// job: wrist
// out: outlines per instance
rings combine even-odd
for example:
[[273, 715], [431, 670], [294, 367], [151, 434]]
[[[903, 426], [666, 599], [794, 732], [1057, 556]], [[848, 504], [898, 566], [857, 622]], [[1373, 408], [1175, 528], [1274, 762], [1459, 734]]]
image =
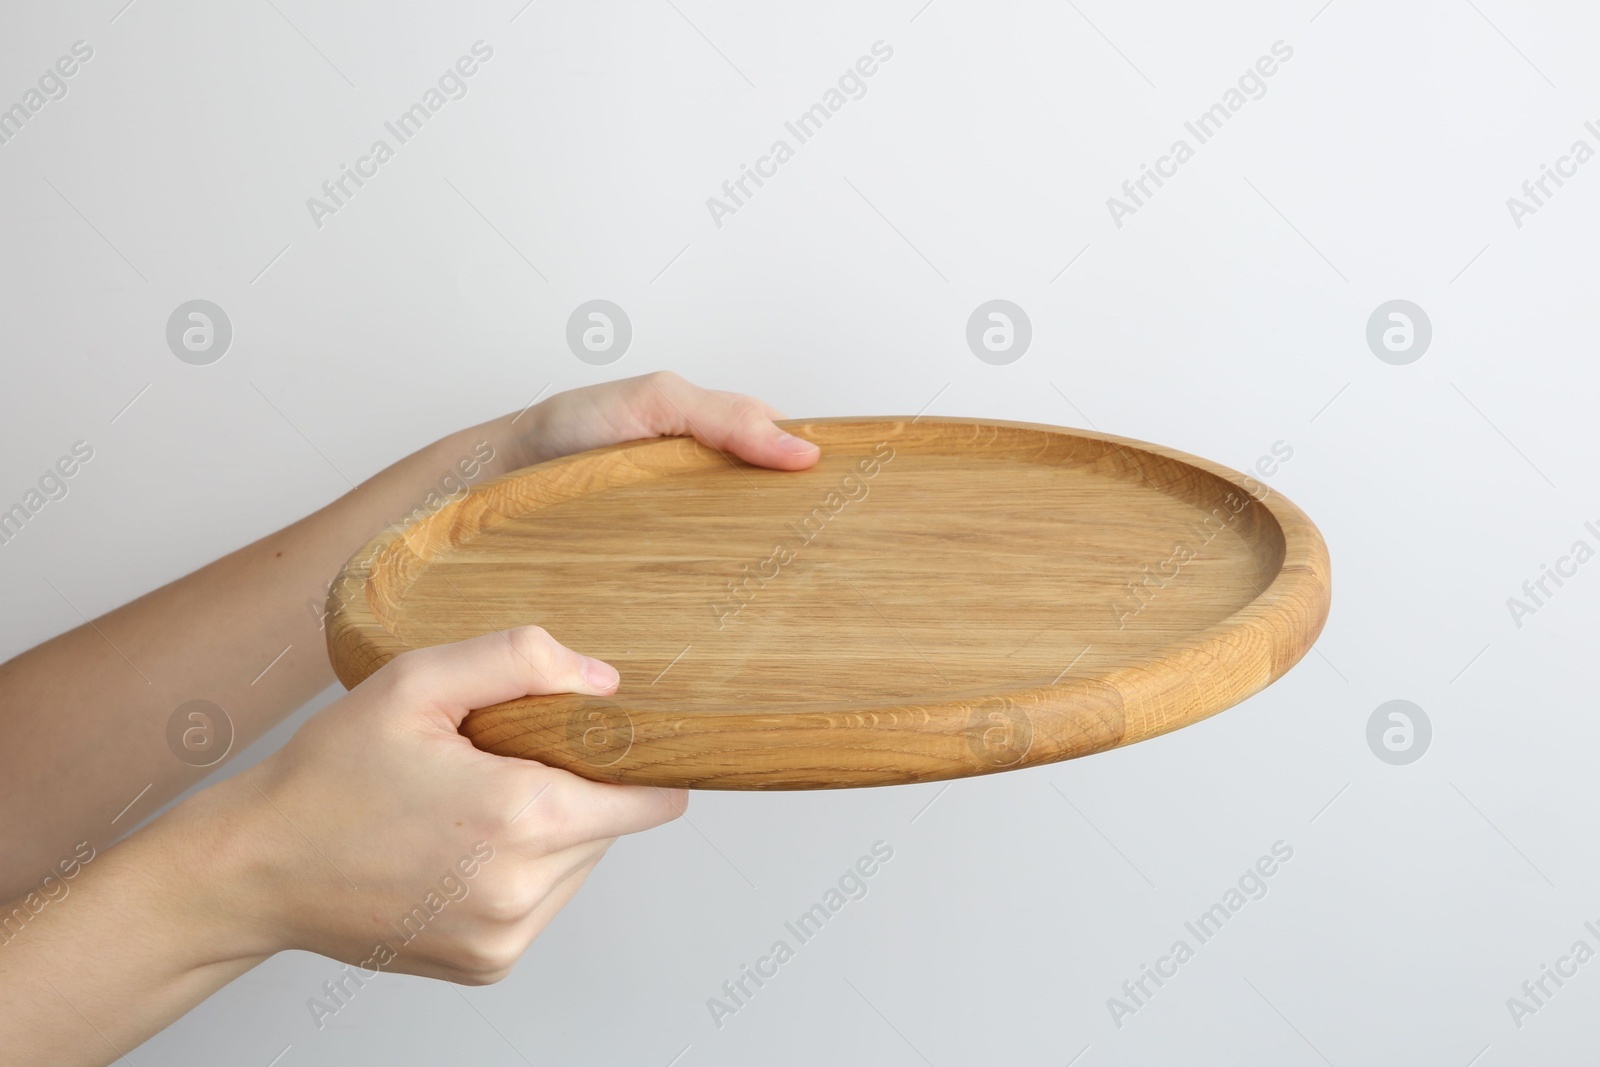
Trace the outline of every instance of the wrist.
[[538, 429], [544, 412], [542, 402], [511, 412], [465, 431], [465, 436], [475, 442], [486, 442], [493, 451], [493, 457], [482, 464], [485, 476], [493, 477], [529, 466], [551, 457], [539, 454], [538, 443], [540, 436]]
[[294, 852], [281, 819], [276, 820], [254, 785], [254, 768], [191, 796], [124, 844], [129, 856], [162, 901], [161, 921], [181, 929], [185, 940], [204, 947], [200, 964], [256, 964], [293, 945], [279, 913], [288, 899], [281, 879], [281, 857]]
[[[107, 1062], [103, 1047], [128, 1048], [138, 1045], [216, 991], [270, 956], [277, 949], [250, 883], [245, 849], [234, 839], [255, 836], [246, 817], [213, 787], [185, 801], [101, 856], [87, 856], [68, 893], [65, 884], [15, 932], [0, 953], [0, 1064], [97, 1064]], [[84, 1023], [96, 1017], [92, 1032]]]

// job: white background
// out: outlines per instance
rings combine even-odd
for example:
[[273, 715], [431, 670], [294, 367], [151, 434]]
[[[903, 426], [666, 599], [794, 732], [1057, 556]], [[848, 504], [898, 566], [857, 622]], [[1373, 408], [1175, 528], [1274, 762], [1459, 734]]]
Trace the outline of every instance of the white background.
[[[1247, 467], [1282, 439], [1295, 453], [1271, 481], [1317, 521], [1333, 553], [1334, 610], [1316, 650], [1277, 685], [1225, 714], [1164, 738], [1072, 763], [943, 785], [807, 794], [696, 794], [687, 819], [620, 844], [506, 982], [483, 990], [384, 976], [320, 1031], [305, 1004], [336, 964], [286, 953], [233, 984], [130, 1057], [157, 1064], [530, 1063], [726, 1064], [1575, 1063], [1594, 1043], [1600, 962], [1590, 963], [1519, 1030], [1505, 1002], [1600, 918], [1592, 647], [1600, 565], [1589, 565], [1519, 630], [1504, 602], [1600, 518], [1592, 477], [1598, 161], [1516, 227], [1505, 202], [1600, 118], [1592, 9], [1488, 0], [1199, 5], [896, 3], [357, 3], [165, 0], [36, 6], [7, 0], [0, 40], [0, 105], [10, 106], [78, 39], [95, 55], [1, 152], [0, 506], [10, 506], [79, 438], [96, 456], [0, 555], [0, 656], [14, 653], [150, 589], [301, 515], [426, 441], [553, 391], [658, 368], [761, 396], [793, 415], [933, 413], [1090, 425]], [[837, 918], [719, 1031], [705, 1004], [879, 838], [895, 855]], [[1149, 1004], [1117, 1028], [1105, 1003], [1280, 838], [1295, 857]], [[320, 230], [304, 203], [481, 38], [495, 56]], [[704, 204], [881, 39], [894, 57], [744, 208], [717, 228]], [[1281, 39], [1294, 56], [1138, 213], [1115, 226], [1105, 203]], [[1033, 320], [1033, 348], [1008, 367], [979, 362], [963, 340], [971, 309], [996, 296], [1019, 303]], [[168, 314], [191, 298], [215, 300], [233, 320], [233, 347], [211, 367], [180, 363], [163, 339]], [[636, 335], [621, 362], [593, 368], [565, 348], [567, 315], [592, 297], [624, 306]], [[1435, 737], [1419, 763], [1390, 767], [1368, 749], [1365, 723], [1378, 703], [1398, 697], [1425, 708]], [[1366, 347], [1367, 316], [1396, 297], [1418, 302], [1435, 328], [1423, 359], [1393, 367]], [[286, 737], [289, 723], [244, 756], [255, 760]]]

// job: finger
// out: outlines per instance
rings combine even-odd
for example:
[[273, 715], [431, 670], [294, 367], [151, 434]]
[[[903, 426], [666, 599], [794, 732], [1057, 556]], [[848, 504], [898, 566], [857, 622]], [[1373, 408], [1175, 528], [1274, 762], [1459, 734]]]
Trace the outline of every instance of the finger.
[[767, 417], [769, 419], [775, 422], [784, 420], [788, 417], [775, 408], [756, 398], [749, 398], [754, 401]]
[[517, 924], [515, 937], [530, 946], [564, 906], [572, 899], [601, 860], [603, 854], [591, 859], [564, 875], [530, 913]]
[[[584, 860], [569, 867], [527, 914], [508, 925], [491, 921], [486, 922], [492, 936], [516, 948], [517, 962], [565, 905], [572, 899], [598, 864], [604, 853], [602, 848], [598, 854], [591, 854]], [[483, 984], [485, 975], [466, 972], [446, 963], [436, 966], [429, 974], [462, 984], [475, 985]], [[490, 981], [500, 981], [514, 970], [515, 962], [499, 972], [486, 977]]]
[[572, 693], [600, 696], [615, 691], [619, 678], [614, 667], [566, 648], [539, 627], [530, 626], [495, 632], [453, 643], [410, 651], [390, 662], [375, 675], [404, 690], [407, 700], [420, 701], [446, 714], [457, 727], [468, 711], [528, 695]]
[[520, 809], [512, 818], [513, 839], [542, 852], [556, 852], [589, 842], [640, 832], [666, 823], [684, 814], [688, 799], [686, 790], [594, 782], [557, 768], [528, 766]]
[[764, 403], [738, 394], [712, 392], [676, 378], [665, 378], [661, 381], [646, 379], [647, 386], [660, 398], [662, 419], [669, 431], [691, 434], [703, 443], [759, 466], [785, 470], [802, 470], [814, 465], [820, 457], [819, 447], [778, 427], [774, 421], [775, 411]]

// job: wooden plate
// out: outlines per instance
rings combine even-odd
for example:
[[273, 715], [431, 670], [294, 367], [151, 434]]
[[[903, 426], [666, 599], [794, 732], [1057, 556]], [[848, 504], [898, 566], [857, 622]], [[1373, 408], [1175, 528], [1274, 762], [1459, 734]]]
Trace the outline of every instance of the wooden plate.
[[408, 528], [377, 536], [348, 565], [330, 595], [329, 653], [340, 680], [352, 687], [402, 651], [535, 622], [568, 646], [616, 665], [623, 681], [611, 699], [566, 695], [520, 699], [470, 713], [461, 730], [481, 749], [556, 765], [595, 780], [718, 789], [834, 788], [950, 779], [1073, 758], [1161, 734], [1228, 708], [1281, 676], [1311, 647], [1329, 611], [1329, 560], [1320, 534], [1300, 510], [1256, 479], [1168, 449], [1096, 433], [1012, 422], [929, 417], [797, 420], [784, 426], [823, 447], [820, 465], [801, 474], [752, 468], [684, 437], [629, 443], [537, 465], [483, 484]]

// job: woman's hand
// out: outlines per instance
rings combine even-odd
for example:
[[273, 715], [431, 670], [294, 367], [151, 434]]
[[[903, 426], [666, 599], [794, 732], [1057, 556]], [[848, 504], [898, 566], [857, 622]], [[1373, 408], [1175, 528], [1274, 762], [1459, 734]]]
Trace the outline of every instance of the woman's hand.
[[[307, 949], [352, 965], [330, 977], [347, 997], [382, 969], [477, 985], [501, 979], [576, 890], [616, 838], [675, 819], [686, 807], [685, 791], [595, 783], [540, 764], [481, 752], [456, 731], [467, 710], [526, 695], [565, 692], [604, 696], [618, 684], [614, 669], [564, 648], [538, 627], [525, 627], [403, 654], [308, 722], [282, 750], [262, 763], [196, 794], [97, 859], [91, 850], [72, 876], [71, 894], [15, 914], [0, 955], [0, 1064], [102, 1064], [152, 1035], [224, 984], [282, 949]], [[331, 997], [322, 1006], [332, 1015], [344, 1002]]]
[[178, 701], [200, 694], [226, 708], [240, 748], [332, 681], [317, 613], [328, 580], [373, 531], [432, 497], [483, 442], [496, 447], [490, 474], [621, 441], [685, 433], [749, 463], [790, 471], [811, 467], [820, 452], [776, 428], [771, 407], [735, 394], [705, 391], [664, 373], [562, 393], [523, 413], [454, 434], [416, 452], [310, 516], [5, 663], [0, 677], [0, 774], [8, 785], [0, 810], [11, 833], [0, 869], [0, 899], [14, 896], [0, 938], [0, 1064], [99, 1065], [145, 1039], [269, 956], [288, 947], [318, 952], [352, 966], [334, 979], [348, 993], [379, 968], [474, 984], [500, 979], [571, 896], [617, 836], [661, 824], [684, 811], [685, 792], [593, 783], [557, 769], [477, 751], [456, 729], [469, 710], [525, 695], [566, 692], [603, 696], [617, 685], [615, 671], [564, 648], [538, 628], [524, 628], [403, 654], [321, 713], [269, 760], [193, 795], [108, 851], [119, 810], [125, 827], [196, 780], [197, 770], [170, 753], [163, 729]]
[[[225, 709], [233, 727], [236, 752], [335, 680], [324, 651], [323, 608], [333, 576], [375, 532], [465, 490], [465, 483], [589, 448], [663, 435], [692, 434], [731, 457], [771, 468], [798, 470], [815, 465], [820, 452], [774, 426], [775, 410], [749, 397], [701, 389], [668, 372], [559, 393], [532, 407], [444, 437], [397, 462], [304, 519], [0, 665], [0, 782], [0, 823], [7, 827], [6, 847], [0, 858], [0, 900], [21, 893], [80, 840], [104, 848], [127, 826], [194, 784], [202, 772], [170, 752], [162, 726], [183, 701], [203, 697]], [[131, 799], [137, 801], [119, 824], [111, 820]], [[77, 753], [66, 766], [57, 757], [63, 750]]]
[[527, 695], [557, 693], [610, 694], [619, 680], [613, 667], [566, 649], [538, 627], [525, 627], [402, 654], [306, 724], [278, 754], [227, 783], [231, 822], [243, 811], [253, 839], [247, 842], [252, 954], [299, 947], [359, 966], [477, 984], [500, 980], [582, 883], [616, 837], [671, 821], [687, 807], [685, 791], [594, 783], [562, 770], [480, 751], [456, 731], [468, 710]]
[[740, 394], [702, 389], [671, 372], [662, 372], [581, 388], [551, 396], [515, 420], [499, 445], [511, 469], [607, 445], [662, 436], [692, 435], [706, 445], [759, 466], [784, 470], [800, 470], [812, 466], [820, 456], [819, 448], [773, 425], [782, 415], [765, 403]]

